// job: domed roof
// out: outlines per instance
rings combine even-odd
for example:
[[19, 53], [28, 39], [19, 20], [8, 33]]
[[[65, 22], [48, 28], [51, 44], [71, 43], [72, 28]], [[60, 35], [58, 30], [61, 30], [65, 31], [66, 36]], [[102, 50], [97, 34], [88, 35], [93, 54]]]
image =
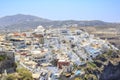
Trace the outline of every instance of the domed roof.
[[44, 27], [40, 25], [40, 26], [37, 27], [37, 29], [44, 29]]
[[45, 29], [44, 28], [43, 26], [38, 26], [36, 30], [35, 28], [35, 32], [39, 32], [43, 33]]

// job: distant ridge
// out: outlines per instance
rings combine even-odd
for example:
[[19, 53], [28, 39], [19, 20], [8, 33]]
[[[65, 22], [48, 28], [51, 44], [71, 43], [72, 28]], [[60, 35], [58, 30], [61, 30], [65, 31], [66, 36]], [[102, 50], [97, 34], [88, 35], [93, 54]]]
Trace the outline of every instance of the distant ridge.
[[107, 27], [112, 26], [120, 26], [120, 24], [116, 23], [110, 23], [98, 20], [94, 20], [88, 21], [87, 20], [85, 21], [69, 20], [60, 21], [60, 20], [55, 21], [47, 19], [41, 18], [36, 16], [28, 15], [20, 14], [15, 15], [7, 16], [0, 18], [0, 29], [7, 29], [11, 30], [12, 28], [12, 30], [17, 28], [18, 29], [22, 29], [20, 30], [24, 29], [23, 30], [35, 28], [36, 26], [41, 25], [45, 27], [51, 26], [52, 27], [56, 27], [69, 26], [74, 25], [79, 27], [83, 26], [81, 27], [92, 26], [109, 26]]
[[51, 20], [40, 18], [35, 16], [29, 15], [17, 14], [18, 15], [8, 16], [7, 16], [0, 18], [0, 26], [8, 26], [9, 25], [18, 24], [26, 22], [36, 22], [34, 21], [47, 22]]

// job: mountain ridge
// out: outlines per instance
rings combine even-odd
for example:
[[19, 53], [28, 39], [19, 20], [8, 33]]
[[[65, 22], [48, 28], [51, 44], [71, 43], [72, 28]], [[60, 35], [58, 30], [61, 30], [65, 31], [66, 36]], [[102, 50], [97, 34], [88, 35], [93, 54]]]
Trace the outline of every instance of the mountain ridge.
[[13, 29], [17, 27], [19, 30], [19, 28], [21, 29], [25, 29], [34, 28], [38, 26], [39, 25], [41, 25], [45, 27], [52, 26], [50, 27], [55, 27], [70, 26], [84, 27], [89, 26], [101, 26], [99, 27], [105, 26], [109, 26], [107, 27], [112, 26], [120, 26], [120, 23], [114, 23], [106, 22], [98, 20], [52, 20], [39, 17], [31, 15], [17, 14], [16, 15], [12, 15], [3, 17], [0, 18], [0, 28], [3, 29], [8, 28], [6, 29], [11, 29], [11, 28]]

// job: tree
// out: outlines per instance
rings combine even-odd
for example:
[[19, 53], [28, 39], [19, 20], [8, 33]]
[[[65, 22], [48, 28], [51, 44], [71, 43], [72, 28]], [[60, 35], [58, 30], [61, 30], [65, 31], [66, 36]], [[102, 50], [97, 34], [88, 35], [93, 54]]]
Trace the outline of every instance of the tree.
[[14, 74], [8, 74], [6, 78], [6, 80], [18, 80], [18, 76], [17, 76]]
[[33, 80], [32, 75], [32, 73], [26, 69], [22, 68], [18, 69], [17, 71], [20, 76], [20, 79], [23, 80]]
[[5, 55], [0, 55], [0, 61], [1, 61], [5, 60], [7, 56]]
[[92, 74], [85, 74], [84, 79], [85, 80], [98, 80], [96, 76]]

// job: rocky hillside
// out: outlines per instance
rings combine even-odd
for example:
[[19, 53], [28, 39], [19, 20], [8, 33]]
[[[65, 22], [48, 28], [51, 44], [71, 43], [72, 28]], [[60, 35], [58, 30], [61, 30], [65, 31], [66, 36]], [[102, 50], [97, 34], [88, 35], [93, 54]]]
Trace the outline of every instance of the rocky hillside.
[[79, 68], [84, 70], [85, 72], [85, 74], [81, 76], [80, 80], [120, 80], [120, 51], [110, 51], [101, 55], [97, 56], [97, 58], [92, 61], [94, 62], [89, 62], [85, 65], [81, 67], [79, 67]]
[[104, 65], [102, 72], [100, 76], [100, 80], [120, 80], [120, 52], [112, 52], [108, 55], [109, 56], [105, 58], [107, 58], [107, 63], [108, 64]]

